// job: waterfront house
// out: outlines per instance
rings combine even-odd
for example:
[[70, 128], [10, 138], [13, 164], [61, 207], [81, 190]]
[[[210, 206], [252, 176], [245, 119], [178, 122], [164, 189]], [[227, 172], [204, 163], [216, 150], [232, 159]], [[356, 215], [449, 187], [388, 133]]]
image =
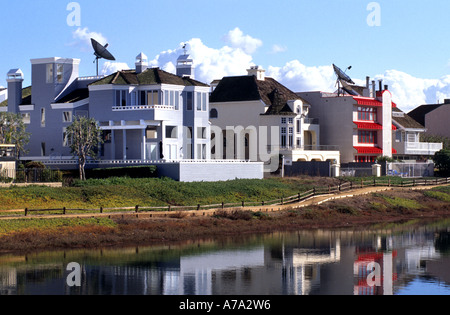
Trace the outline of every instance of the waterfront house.
[[320, 137], [321, 131], [318, 118], [309, 115], [310, 104], [273, 78], [265, 77], [265, 70], [258, 66], [251, 66], [247, 75], [239, 76], [225, 77], [212, 83], [213, 90], [210, 99], [210, 118], [212, 126], [218, 126], [223, 133], [214, 136], [222, 141], [216, 141], [216, 149], [222, 153], [225, 158], [243, 158], [247, 160], [260, 161], [270, 164], [270, 157], [283, 155], [287, 163], [299, 161], [330, 161], [340, 163], [340, 153], [331, 146], [327, 147], [321, 146]]
[[[421, 155], [431, 156], [437, 151], [439, 144], [435, 146], [419, 142], [419, 134], [425, 131], [424, 127], [412, 124], [410, 117], [403, 113], [392, 100], [392, 95], [387, 86], [383, 86], [380, 80], [378, 91], [374, 80], [371, 85], [369, 76], [366, 81], [366, 86], [346, 86], [349, 92], [341, 91], [337, 93], [315, 92], [307, 92], [297, 93], [311, 104], [310, 114], [320, 119], [321, 131], [321, 144], [329, 144], [338, 145], [341, 153], [341, 163], [347, 163], [356, 162], [373, 163], [380, 157], [408, 159], [414, 159]], [[417, 151], [412, 147], [428, 149]]]
[[141, 52], [136, 58], [136, 69], [119, 71], [107, 76], [79, 77], [79, 59], [52, 57], [31, 60], [32, 72], [31, 87], [22, 88], [23, 74], [19, 69], [12, 69], [8, 74], [8, 100], [2, 102], [9, 112], [21, 113], [31, 137], [27, 149], [29, 153], [20, 159], [39, 161], [53, 167], [75, 168], [76, 161], [72, 156], [70, 146], [70, 138], [66, 130], [76, 116], [86, 116], [96, 119], [102, 131], [103, 143], [98, 149], [98, 159], [89, 161], [88, 167], [158, 164], [159, 174], [181, 180], [225, 180], [239, 178], [263, 178], [262, 163], [252, 164], [237, 160], [224, 162], [211, 160], [211, 147], [209, 115], [209, 98], [210, 86], [194, 79], [194, 62], [186, 53], [178, 58], [177, 73], [173, 74], [154, 67], [149, 67], [146, 55]]

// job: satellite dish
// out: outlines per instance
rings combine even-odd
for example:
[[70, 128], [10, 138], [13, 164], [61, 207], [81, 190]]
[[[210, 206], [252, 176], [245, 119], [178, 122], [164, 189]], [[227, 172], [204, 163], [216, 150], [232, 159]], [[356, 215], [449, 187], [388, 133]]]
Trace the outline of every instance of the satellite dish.
[[[337, 80], [336, 84], [338, 85], [338, 96], [340, 92], [340, 86], [341, 84], [346, 87], [348, 87], [348, 84], [355, 84], [355, 83], [347, 74], [334, 64], [333, 65], [334, 71], [337, 76]], [[352, 67], [350, 66], [346, 69], [350, 70]]]
[[107, 44], [104, 46], [97, 42], [95, 39], [91, 38], [91, 42], [94, 50], [94, 55], [96, 56], [96, 60], [95, 61], [93, 61], [97, 63], [97, 75], [98, 77], [98, 60], [101, 59], [112, 60], [116, 60], [114, 56], [107, 50], [108, 44]]

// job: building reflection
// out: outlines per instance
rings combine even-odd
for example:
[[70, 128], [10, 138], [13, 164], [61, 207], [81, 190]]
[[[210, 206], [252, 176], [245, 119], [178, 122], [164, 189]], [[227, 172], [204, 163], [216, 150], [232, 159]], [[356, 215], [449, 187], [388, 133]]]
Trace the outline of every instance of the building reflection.
[[[404, 233], [397, 235], [365, 233], [315, 231], [317, 232], [301, 232], [287, 236], [283, 235], [274, 235], [272, 241], [247, 248], [229, 249], [184, 255], [162, 261], [135, 259], [130, 256], [126, 264], [106, 265], [91, 263], [82, 265], [82, 286], [70, 288], [66, 283], [67, 272], [63, 263], [33, 265], [31, 269], [26, 263], [7, 264], [0, 259], [0, 294], [45, 294], [128, 295], [285, 295], [320, 294], [390, 295], [395, 294], [396, 288], [405, 286], [415, 278], [420, 276], [435, 277], [450, 285], [449, 257], [441, 253], [449, 253], [449, 236], [445, 233], [424, 232]], [[138, 252], [129, 255], [139, 256]]]

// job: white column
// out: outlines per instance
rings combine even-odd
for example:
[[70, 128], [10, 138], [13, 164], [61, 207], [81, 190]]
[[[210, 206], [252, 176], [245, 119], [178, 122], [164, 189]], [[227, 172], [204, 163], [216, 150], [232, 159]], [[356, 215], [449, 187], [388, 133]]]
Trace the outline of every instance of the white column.
[[116, 159], [115, 150], [115, 130], [111, 130], [111, 160], [115, 160]]
[[387, 91], [383, 91], [382, 100], [383, 105], [382, 106], [382, 144], [383, 156], [392, 157], [392, 96], [390, 92], [386, 90]]
[[123, 160], [126, 160], [127, 158], [127, 154], [126, 150], [127, 146], [127, 142], [126, 129], [124, 129], [123, 132]]
[[141, 139], [142, 143], [141, 144], [141, 160], [144, 161], [146, 160], [146, 130], [144, 129], [142, 129], [141, 135]]

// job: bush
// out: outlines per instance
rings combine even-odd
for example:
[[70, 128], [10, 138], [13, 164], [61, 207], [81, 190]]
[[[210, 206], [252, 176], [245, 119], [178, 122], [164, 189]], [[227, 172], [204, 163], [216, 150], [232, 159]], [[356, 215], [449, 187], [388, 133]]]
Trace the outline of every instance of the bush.
[[128, 167], [106, 168], [96, 169], [90, 170], [86, 170], [87, 177], [90, 178], [103, 179], [113, 177], [118, 177], [141, 178], [152, 178], [157, 176], [157, 167], [153, 165], [148, 166], [140, 166]]
[[441, 150], [437, 152], [436, 152], [433, 159], [435, 166], [439, 171], [439, 175], [442, 176], [450, 176], [450, 150]]

